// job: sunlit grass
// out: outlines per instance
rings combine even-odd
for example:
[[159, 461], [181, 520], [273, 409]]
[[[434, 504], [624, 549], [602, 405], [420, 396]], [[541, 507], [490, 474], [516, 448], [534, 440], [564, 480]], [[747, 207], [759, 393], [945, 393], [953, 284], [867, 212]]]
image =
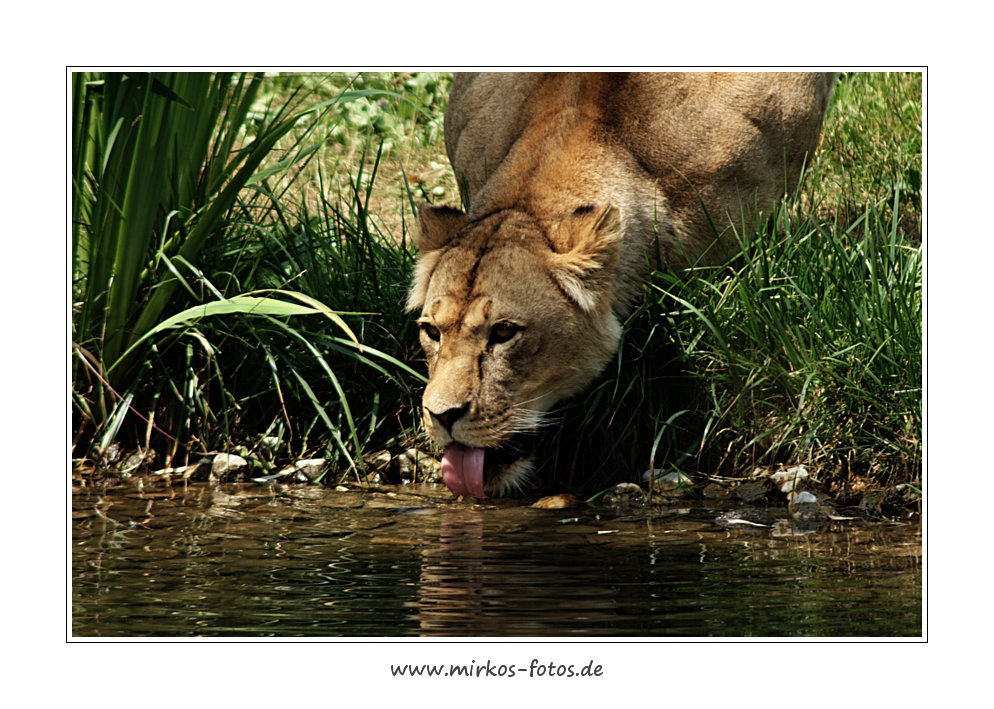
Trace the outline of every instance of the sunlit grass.
[[[408, 378], [419, 380], [387, 340], [389, 353], [375, 346], [381, 330], [392, 336], [403, 329], [366, 324], [366, 317], [394, 295], [399, 313], [403, 299], [391, 291], [405, 288], [410, 256], [401, 244], [375, 237], [367, 207], [371, 183], [361, 189], [362, 170], [346, 194], [320, 194], [320, 214], [310, 214], [292, 189], [327, 139], [319, 129], [334, 124], [343, 104], [373, 95], [369, 91], [308, 96], [293, 88], [277, 99], [261, 95], [265, 80], [258, 75], [138, 74], [74, 75], [73, 152], [73, 410], [78, 456], [99, 460], [112, 443], [157, 450], [167, 461], [256, 441], [265, 433], [280, 439], [288, 456], [318, 451], [349, 471], [361, 467], [365, 446], [386, 420], [396, 424], [399, 399], [410, 410]], [[384, 399], [396, 408], [384, 413], [377, 404]]]

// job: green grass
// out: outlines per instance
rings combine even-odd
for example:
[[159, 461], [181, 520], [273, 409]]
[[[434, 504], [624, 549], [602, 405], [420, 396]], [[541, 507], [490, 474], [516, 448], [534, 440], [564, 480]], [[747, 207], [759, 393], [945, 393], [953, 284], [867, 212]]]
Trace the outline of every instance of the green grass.
[[[405, 236], [416, 201], [458, 204], [440, 133], [449, 78], [440, 74], [304, 75], [260, 77], [193, 75], [76, 77], [74, 104], [73, 408], [77, 459], [98, 463], [114, 440], [126, 449], [152, 447], [162, 463], [176, 464], [210, 450], [246, 449], [270, 466], [303, 456], [330, 456], [337, 472], [327, 482], [363, 469], [370, 453], [424, 443], [416, 416], [424, 372], [415, 331], [402, 305], [414, 259]], [[590, 391], [558, 412], [566, 424], [545, 441], [545, 474], [557, 484], [585, 493], [622, 480], [638, 480], [649, 466], [735, 475], [759, 465], [805, 462], [840, 494], [867, 484], [904, 480], [921, 486], [921, 75], [851, 74], [840, 78], [819, 151], [801, 190], [758, 235], [739, 230], [744, 253], [723, 267], [701, 271], [693, 278], [658, 272], [645, 284], [645, 300], [629, 319], [616, 361]], [[283, 441], [277, 455], [263, 456], [258, 442], [265, 433]]]
[[911, 239], [920, 234], [922, 207], [922, 74], [878, 73], [853, 73], [840, 76], [835, 88], [831, 110], [806, 184], [808, 195], [820, 203], [816, 209], [819, 215], [849, 223], [858, 218], [870, 207], [890, 198], [897, 188], [901, 191], [901, 228]]
[[[261, 76], [192, 74], [76, 76], [73, 85], [73, 401], [75, 444], [80, 458], [99, 461], [114, 443], [157, 450], [165, 464], [179, 463], [206, 451], [257, 446], [261, 433], [280, 437], [287, 457], [320, 452], [348, 470], [360, 467], [365, 447], [386, 420], [381, 402], [404, 401], [404, 411], [412, 410], [410, 384], [420, 378], [394, 355], [408, 356], [396, 343], [390, 318], [350, 317], [354, 331], [338, 311], [376, 309], [376, 304], [395, 302], [393, 324], [399, 317], [411, 257], [402, 245], [376, 236], [368, 214], [369, 185], [321, 202], [321, 213], [312, 214], [293, 188], [342, 116], [342, 105], [371, 96], [370, 92], [342, 91], [329, 98], [288, 89], [278, 101], [260, 91], [267, 84]], [[392, 355], [375, 346], [381, 339]]]

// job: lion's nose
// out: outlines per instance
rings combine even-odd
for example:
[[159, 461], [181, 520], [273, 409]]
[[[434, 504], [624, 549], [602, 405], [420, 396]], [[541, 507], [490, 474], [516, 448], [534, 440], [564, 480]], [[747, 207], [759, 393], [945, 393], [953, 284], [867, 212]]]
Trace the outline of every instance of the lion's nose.
[[440, 413], [436, 413], [428, 409], [426, 409], [435, 422], [443, 427], [447, 432], [451, 433], [451, 428], [459, 418], [466, 414], [469, 408], [468, 404], [461, 407], [455, 408], [451, 408]]

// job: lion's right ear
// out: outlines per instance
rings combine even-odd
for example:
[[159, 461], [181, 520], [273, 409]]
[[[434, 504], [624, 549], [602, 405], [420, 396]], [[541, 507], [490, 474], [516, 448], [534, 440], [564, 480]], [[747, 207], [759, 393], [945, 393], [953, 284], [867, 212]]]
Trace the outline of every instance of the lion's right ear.
[[424, 203], [418, 210], [418, 224], [412, 235], [413, 241], [420, 251], [406, 306], [408, 312], [415, 311], [423, 307], [431, 277], [441, 254], [440, 249], [449, 242], [452, 238], [468, 221], [464, 212], [448, 207], [435, 207]]
[[422, 253], [436, 250], [448, 243], [458, 230], [465, 226], [468, 220], [466, 214], [460, 210], [448, 207], [436, 207], [426, 203], [421, 205], [418, 211], [418, 223], [412, 239]]

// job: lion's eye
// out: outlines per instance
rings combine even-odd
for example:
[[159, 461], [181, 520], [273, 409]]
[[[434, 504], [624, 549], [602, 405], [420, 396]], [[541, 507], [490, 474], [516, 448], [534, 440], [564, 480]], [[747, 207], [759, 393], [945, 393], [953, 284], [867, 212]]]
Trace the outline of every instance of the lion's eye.
[[489, 339], [489, 344], [493, 345], [506, 343], [514, 337], [522, 328], [518, 325], [508, 322], [499, 322], [491, 327]]
[[431, 341], [438, 342], [440, 339], [440, 332], [438, 328], [426, 322], [421, 322], [419, 325], [422, 333], [426, 335]]

